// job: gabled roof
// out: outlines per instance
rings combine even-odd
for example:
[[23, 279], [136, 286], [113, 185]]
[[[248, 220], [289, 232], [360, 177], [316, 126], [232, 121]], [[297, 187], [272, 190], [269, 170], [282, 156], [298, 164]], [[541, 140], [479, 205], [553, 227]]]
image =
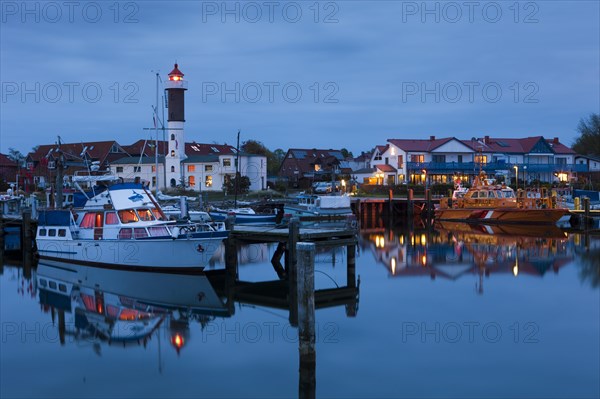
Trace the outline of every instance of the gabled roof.
[[[325, 171], [330, 169], [331, 165], [336, 164], [340, 165], [345, 160], [340, 150], [326, 149], [310, 149], [290, 148], [287, 152], [285, 157], [280, 167], [280, 173], [289, 172], [293, 169], [303, 173], [314, 172], [315, 164], [320, 164]], [[341, 173], [346, 173], [342, 167]]]
[[542, 136], [537, 136], [521, 138], [495, 138], [487, 136], [482, 139], [461, 140], [463, 143], [476, 151], [503, 153], [511, 153], [526, 154], [532, 152], [536, 146], [547, 146], [550, 153], [563, 154], [577, 154], [572, 149], [559, 142], [558, 138], [550, 139], [546, 139]]
[[185, 143], [185, 152], [188, 157], [199, 155], [208, 155], [212, 154], [219, 155], [235, 155], [236, 151], [235, 147], [225, 144], [210, 144], [191, 142], [193, 143]]
[[183, 163], [218, 163], [219, 161], [219, 156], [215, 154], [210, 154], [208, 155], [194, 155], [190, 156], [183, 161]]
[[352, 172], [352, 174], [371, 174], [375, 172], [377, 170], [374, 168], [363, 168]]
[[373, 166], [377, 167], [376, 168], [383, 172], [395, 172], [398, 170], [392, 166], [388, 164], [378, 164]]
[[[99, 141], [91, 142], [69, 143], [61, 143], [61, 150], [65, 157], [72, 159], [81, 159], [81, 155], [84, 149], [90, 158], [104, 163], [105, 161], [109, 162], [121, 158], [125, 155], [129, 155], [127, 152], [111, 153], [111, 150], [115, 144], [119, 149], [123, 148], [114, 140], [112, 141]], [[40, 145], [35, 151], [28, 154], [28, 157], [35, 162], [39, 162], [42, 158], [46, 157], [50, 152], [51, 155], [58, 146], [55, 144], [47, 144], [45, 145]], [[53, 150], [51, 154], [50, 150]]]
[[389, 145], [385, 144], [387, 145], [379, 145], [375, 146], [375, 150], [381, 154], [383, 154], [389, 147]]
[[14, 161], [10, 159], [7, 155], [3, 154], [0, 153], [0, 166], [7, 167], [12, 167], [17, 168], [18, 164]]
[[387, 141], [392, 144], [396, 146], [406, 152], [429, 152], [442, 145], [452, 140], [458, 140], [452, 136], [448, 138], [434, 139], [428, 139], [388, 139]]

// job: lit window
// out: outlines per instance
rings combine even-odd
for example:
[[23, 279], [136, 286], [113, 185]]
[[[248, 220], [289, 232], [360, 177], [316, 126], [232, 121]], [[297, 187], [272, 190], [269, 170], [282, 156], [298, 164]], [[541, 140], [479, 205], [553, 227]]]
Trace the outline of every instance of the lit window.
[[195, 172], [195, 165], [188, 165], [187, 167], [187, 171], [190, 172]]
[[152, 212], [154, 216], [157, 220], [164, 220], [164, 219], [159, 210], [153, 207]]
[[207, 177], [206, 175], [205, 182], [205, 186], [208, 187], [212, 187], [213, 183], [213, 181], [212, 176], [208, 175]]
[[90, 229], [94, 227], [94, 223], [95, 215], [94, 213], [86, 213], [83, 218], [80, 225], [80, 228], [85, 229]]
[[138, 209], [137, 212], [139, 216], [140, 220], [145, 221], [150, 221], [154, 220], [153, 213], [148, 209]]
[[230, 167], [231, 165], [231, 159], [229, 158], [224, 158], [223, 161], [223, 167]]
[[188, 179], [188, 185], [191, 187], [195, 187], [195, 176], [189, 176]]
[[483, 164], [487, 164], [487, 155], [476, 155], [474, 158], [474, 162], [476, 163]]
[[154, 165], [153, 164], [151, 168], [152, 172], [156, 172], [156, 166]]
[[175, 157], [175, 150], [171, 150], [171, 156], [174, 157]]
[[213, 168], [213, 165], [205, 165], [204, 169], [206, 173], [207, 172], [212, 172]]
[[114, 225], [119, 223], [116, 212], [107, 212], [105, 218], [105, 224], [108, 225]]
[[[128, 209], [130, 210], [122, 210], [118, 212], [119, 217], [122, 223], [124, 224], [136, 222], [138, 221], [138, 217], [134, 210]], [[85, 220], [85, 218], [89, 214], [86, 214], [82, 223], [82, 225]]]

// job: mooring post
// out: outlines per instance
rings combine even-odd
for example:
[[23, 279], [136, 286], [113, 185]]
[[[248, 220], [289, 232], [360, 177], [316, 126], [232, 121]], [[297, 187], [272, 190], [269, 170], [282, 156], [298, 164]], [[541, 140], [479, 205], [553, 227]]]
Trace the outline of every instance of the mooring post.
[[391, 222], [394, 215], [393, 214], [393, 190], [391, 189], [389, 189], [388, 198], [388, 222], [392, 223]]
[[65, 318], [65, 314], [64, 310], [60, 309], [62, 310], [58, 310], [58, 318], [59, 338], [61, 346], [65, 346], [65, 335], [66, 329]]
[[31, 222], [31, 211], [26, 209], [22, 214], [22, 236], [23, 240], [22, 245], [22, 250], [24, 270], [24, 274], [26, 277], [30, 277], [31, 268], [33, 261], [33, 234]]
[[228, 238], [224, 240], [225, 250], [225, 276], [224, 287], [227, 297], [227, 301], [228, 311], [230, 315], [234, 315], [235, 309], [234, 303], [235, 297], [235, 287], [238, 276], [238, 265], [237, 240], [232, 235], [230, 230]]
[[0, 208], [0, 274], [1, 276], [3, 274], [4, 262], [5, 240], [4, 242], [4, 229], [3, 210], [1, 205]]
[[409, 221], [409, 223], [412, 223], [413, 213], [414, 209], [413, 200], [413, 189], [408, 189], [407, 194], [407, 217]]
[[181, 196], [180, 199], [180, 219], [184, 219], [189, 217], [188, 206], [187, 201], [187, 197], [183, 196]]
[[427, 189], [426, 191], [427, 207], [427, 220], [428, 224], [430, 223], [431, 219], [432, 201], [432, 198], [431, 189]]
[[226, 230], [231, 232], [234, 228], [235, 222], [235, 214], [233, 213], [229, 214], [228, 214], [225, 221], [225, 226]]
[[584, 217], [584, 229], [587, 231], [592, 223], [591, 224], [590, 213], [590, 198], [586, 196], [584, 197], [583, 197]]
[[355, 209], [357, 218], [360, 224], [361, 222], [362, 224], [361, 214], [362, 216], [361, 207], [361, 200], [359, 199], [354, 203], [356, 204], [356, 208]]
[[356, 245], [348, 245], [347, 248], [347, 286], [352, 288], [356, 288], [355, 273]]
[[315, 243], [310, 243], [301, 242], [297, 244], [298, 258], [298, 282], [297, 286], [298, 306], [299, 346], [300, 367], [299, 390], [299, 397], [304, 398], [315, 398], [316, 384], [315, 317], [314, 281]]
[[286, 253], [285, 266], [288, 277], [289, 299], [289, 320], [291, 326], [298, 326], [298, 299], [296, 286], [298, 281], [298, 271], [296, 246], [299, 238], [299, 220], [297, 216], [290, 219], [289, 226], [289, 232]]

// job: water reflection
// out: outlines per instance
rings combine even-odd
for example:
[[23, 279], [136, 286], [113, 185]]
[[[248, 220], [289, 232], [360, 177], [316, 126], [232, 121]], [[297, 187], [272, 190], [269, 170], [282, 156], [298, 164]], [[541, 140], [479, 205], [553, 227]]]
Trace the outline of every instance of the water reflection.
[[476, 225], [453, 222], [438, 222], [432, 228], [395, 230], [371, 229], [363, 230], [361, 236], [361, 248], [372, 252], [377, 262], [387, 268], [391, 277], [410, 277], [425, 276], [434, 280], [438, 278], [454, 280], [468, 276], [477, 276], [476, 288], [478, 293], [484, 294], [483, 277], [500, 274], [511, 274], [516, 277], [524, 275], [540, 277], [549, 272], [556, 273], [579, 256], [578, 252], [582, 253], [582, 275], [587, 276], [593, 286], [598, 286], [599, 256], [598, 249], [589, 249], [589, 242], [586, 250], [585, 239], [578, 235], [570, 235], [556, 226]]

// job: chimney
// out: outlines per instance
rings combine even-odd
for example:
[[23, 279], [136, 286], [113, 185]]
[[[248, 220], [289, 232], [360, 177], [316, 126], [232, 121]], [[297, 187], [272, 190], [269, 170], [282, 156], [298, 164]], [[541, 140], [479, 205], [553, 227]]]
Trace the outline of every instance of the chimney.
[[486, 135], [484, 138], [484, 143], [487, 145], [491, 144], [490, 143], [490, 137]]
[[435, 136], [431, 135], [433, 136], [430, 136], [430, 141], [434, 141], [436, 139]]
[[553, 142], [553, 144], [557, 145], [558, 143], [559, 145], [559, 139], [558, 137], [554, 137]]

